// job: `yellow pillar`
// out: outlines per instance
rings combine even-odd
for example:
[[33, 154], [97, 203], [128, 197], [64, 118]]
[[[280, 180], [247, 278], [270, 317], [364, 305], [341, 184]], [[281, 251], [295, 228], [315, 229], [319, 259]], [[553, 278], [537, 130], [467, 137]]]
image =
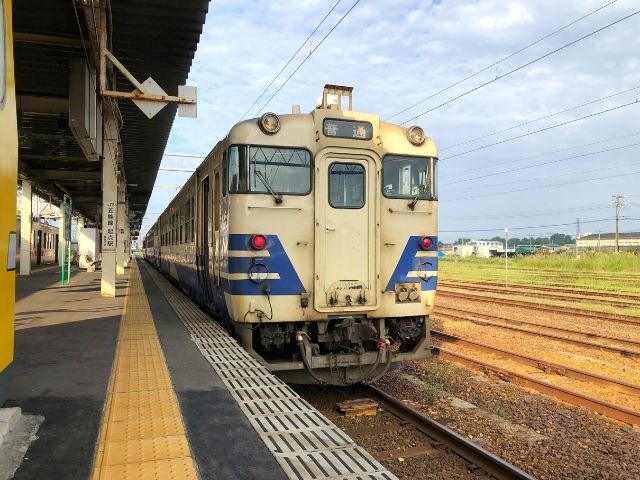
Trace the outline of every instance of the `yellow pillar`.
[[12, 0], [4, 0], [0, 5], [0, 28], [0, 62], [4, 62], [0, 71], [0, 123], [0, 206], [0, 278], [0, 406], [4, 403], [8, 394], [11, 364], [13, 360], [14, 342], [15, 280], [15, 252], [17, 236], [16, 227], [16, 195], [18, 156], [17, 121], [16, 115], [14, 70], [13, 61], [12, 13]]

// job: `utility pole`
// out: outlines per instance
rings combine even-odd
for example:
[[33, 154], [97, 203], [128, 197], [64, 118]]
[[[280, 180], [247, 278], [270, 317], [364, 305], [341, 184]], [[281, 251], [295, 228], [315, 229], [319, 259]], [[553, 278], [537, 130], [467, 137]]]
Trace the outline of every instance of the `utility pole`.
[[623, 196], [619, 194], [613, 195], [615, 210], [615, 253], [619, 253], [619, 223], [620, 209], [623, 205]]
[[578, 256], [578, 240], [580, 236], [580, 220], [578, 217], [576, 220], [576, 232], [575, 247], [575, 251], [576, 259]]
[[508, 229], [509, 228], [505, 227], [505, 289], [508, 289]]

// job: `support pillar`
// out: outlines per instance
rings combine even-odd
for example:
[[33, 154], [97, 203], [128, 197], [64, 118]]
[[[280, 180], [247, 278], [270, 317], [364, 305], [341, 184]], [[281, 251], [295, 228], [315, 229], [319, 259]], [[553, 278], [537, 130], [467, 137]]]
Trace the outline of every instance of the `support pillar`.
[[[63, 258], [66, 263], [67, 255], [67, 245], [64, 239], [65, 238], [65, 234], [64, 209], [64, 203], [59, 204], [60, 217], [58, 220], [58, 260], [60, 265], [62, 266]], [[65, 270], [68, 267], [64, 266]]]
[[125, 205], [125, 225], [124, 223], [125, 230], [124, 235], [125, 233], [125, 266], [127, 269], [130, 265], [131, 257], [131, 226], [129, 222], [129, 206], [127, 201]]
[[104, 141], [102, 175], [102, 232], [101, 285], [101, 295], [105, 297], [115, 297], [116, 289], [116, 266], [117, 232], [118, 188], [116, 155], [118, 140], [117, 136], [118, 126], [112, 115], [104, 116]]
[[119, 275], [125, 275], [126, 251], [126, 235], [125, 235], [127, 220], [125, 206], [126, 188], [125, 183], [121, 181], [118, 192], [117, 221], [117, 236], [116, 273]]
[[32, 217], [32, 194], [31, 183], [24, 179], [22, 183], [21, 220], [20, 229], [20, 275], [29, 275], [31, 272], [31, 255]]

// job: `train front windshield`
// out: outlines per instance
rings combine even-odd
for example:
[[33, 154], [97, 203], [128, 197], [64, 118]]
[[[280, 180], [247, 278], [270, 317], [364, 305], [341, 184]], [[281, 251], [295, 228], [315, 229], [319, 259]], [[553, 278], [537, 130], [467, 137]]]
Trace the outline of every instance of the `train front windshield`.
[[383, 193], [387, 198], [410, 199], [415, 198], [429, 200], [433, 200], [437, 199], [436, 170], [437, 159], [430, 157], [420, 157], [393, 155], [386, 155], [383, 160], [383, 178], [382, 185]]
[[311, 189], [311, 156], [308, 150], [296, 148], [291, 148], [256, 146], [233, 146], [229, 149], [228, 164], [228, 181], [229, 191], [233, 193], [269, 193], [269, 189], [278, 194], [308, 194]]

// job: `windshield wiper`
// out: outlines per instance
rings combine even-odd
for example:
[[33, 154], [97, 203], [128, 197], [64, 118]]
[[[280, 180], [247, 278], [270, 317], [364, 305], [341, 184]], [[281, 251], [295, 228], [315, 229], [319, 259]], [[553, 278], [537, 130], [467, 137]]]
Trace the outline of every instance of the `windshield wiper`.
[[277, 204], [279, 204], [283, 202], [282, 198], [279, 194], [274, 191], [271, 185], [261, 171], [257, 170], [254, 171], [256, 175], [262, 182], [267, 189], [268, 191], [273, 197], [276, 203]]
[[424, 192], [426, 192], [427, 188], [425, 184], [423, 184], [418, 187], [418, 190], [415, 196], [412, 200], [408, 205], [412, 212], [415, 208], [415, 204], [416, 205], [420, 198], [420, 195]]

